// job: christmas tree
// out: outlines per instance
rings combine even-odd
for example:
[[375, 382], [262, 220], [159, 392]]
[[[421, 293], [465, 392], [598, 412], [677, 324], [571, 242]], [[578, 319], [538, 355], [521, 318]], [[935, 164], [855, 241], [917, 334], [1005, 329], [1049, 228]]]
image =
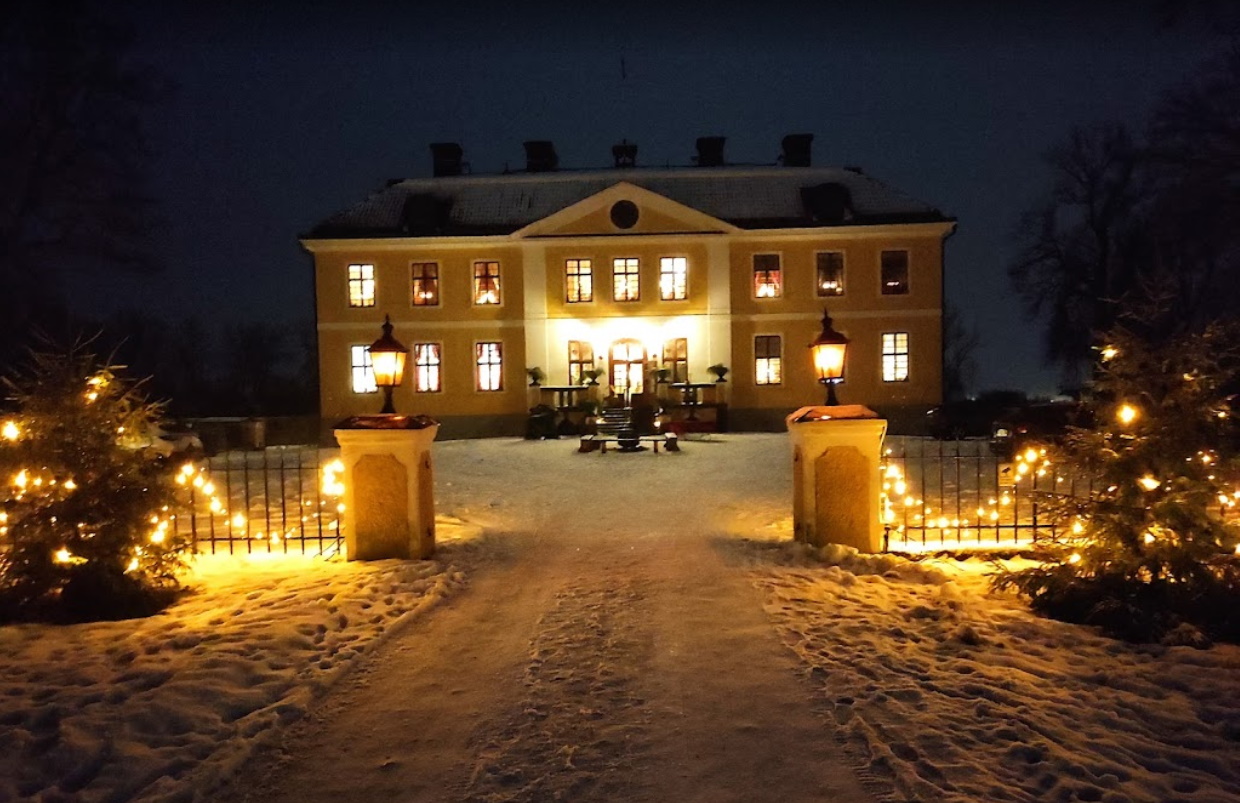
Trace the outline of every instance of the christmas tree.
[[1240, 641], [1240, 561], [1235, 554], [1238, 534], [1233, 513], [1240, 498], [1236, 428], [1231, 404], [1240, 370], [1240, 340], [1235, 323], [1216, 323], [1199, 330], [1169, 334], [1156, 306], [1138, 309], [1102, 340], [1099, 366], [1085, 400], [1094, 424], [1074, 431], [1060, 448], [1052, 450], [1053, 459], [1090, 480], [1092, 490], [1084, 496], [1044, 494], [1060, 536], [1040, 544], [1040, 566], [1000, 574], [995, 581], [998, 588], [1014, 588], [1028, 596], [1034, 609], [1056, 618], [1099, 625], [1114, 635], [1135, 640], [1174, 638], [1198, 642], [1211, 638]]
[[0, 527], [0, 614], [7, 618], [52, 612], [72, 618], [121, 618], [154, 612], [174, 598], [187, 545], [172, 525], [178, 494], [173, 472], [148, 445], [162, 407], [146, 400], [139, 383], [128, 379], [80, 345], [64, 353], [35, 353], [26, 369], [5, 380], [15, 411], [0, 419], [0, 477], [5, 482]]

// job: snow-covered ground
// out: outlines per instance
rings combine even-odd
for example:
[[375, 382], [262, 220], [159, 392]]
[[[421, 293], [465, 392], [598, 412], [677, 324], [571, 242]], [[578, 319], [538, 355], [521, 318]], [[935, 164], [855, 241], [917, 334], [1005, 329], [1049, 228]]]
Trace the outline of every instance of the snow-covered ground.
[[[686, 442], [682, 454], [576, 454], [569, 442], [478, 441], [437, 443], [435, 454], [441, 552], [432, 562], [355, 564], [295, 557], [204, 561], [192, 582], [198, 590], [165, 614], [147, 620], [57, 628], [26, 625], [0, 628], [0, 800], [205, 800], [261, 745], [269, 743], [403, 623], [417, 617], [440, 617], [434, 603], [504, 567], [521, 572], [523, 553], [504, 539], [509, 532], [547, 552], [577, 538], [587, 553], [592, 528], [601, 533], [622, 516], [627, 534], [657, 541], [663, 532], [724, 551], [728, 571], [758, 586], [766, 601], [766, 613], [810, 681], [804, 705], [830, 712], [822, 728], [840, 728], [857, 769], [890, 799], [937, 801], [1227, 801], [1240, 799], [1240, 648], [1134, 647], [1101, 637], [1088, 629], [1038, 619], [1013, 598], [988, 593], [979, 562], [913, 564], [891, 556], [816, 555], [789, 542], [790, 457], [783, 435], [753, 434]], [[529, 649], [544, 657], [581, 640], [573, 619], [556, 618], [567, 592], [547, 587], [544, 594], [554, 602]], [[632, 560], [606, 562], [568, 559], [576, 589], [625, 582]], [[656, 717], [634, 731], [631, 755], [669, 740]], [[540, 711], [586, 710], [578, 699], [554, 700], [558, 683], [537, 687]], [[647, 605], [694, 589], [661, 586], [657, 570], [642, 580]], [[658, 643], [658, 617], [631, 617], [634, 643]], [[786, 756], [803, 755], [799, 743], [762, 746]], [[770, 739], [761, 726], [726, 738]], [[741, 789], [735, 799], [762, 800], [763, 788]], [[691, 635], [709, 640], [709, 620], [694, 623]], [[528, 710], [503, 708], [520, 725]], [[719, 701], [718, 722], [726, 721], [729, 701]], [[636, 676], [632, 682], [659, 686], [658, 678]], [[504, 767], [526, 754], [518, 750], [504, 756]], [[606, 577], [586, 576], [603, 562]]]

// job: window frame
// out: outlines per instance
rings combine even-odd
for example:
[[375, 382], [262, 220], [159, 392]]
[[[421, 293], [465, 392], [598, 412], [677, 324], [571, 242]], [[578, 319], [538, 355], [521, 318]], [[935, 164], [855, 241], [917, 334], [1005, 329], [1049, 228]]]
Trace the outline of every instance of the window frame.
[[[502, 268], [500, 260], [479, 259], [471, 261], [472, 273], [472, 286], [473, 290], [472, 297], [473, 306], [486, 307], [503, 305]], [[496, 301], [481, 301], [480, 299], [483, 295], [483, 286], [481, 282], [488, 279], [494, 279], [493, 289]], [[493, 275], [489, 273], [480, 276], [478, 272], [479, 266], [494, 266], [495, 271]]]
[[[665, 301], [681, 301], [688, 300], [688, 275], [689, 269], [687, 257], [682, 255], [660, 256], [659, 288], [660, 300]], [[666, 267], [669, 261], [672, 265], [672, 270], [667, 270]], [[669, 294], [667, 284], [670, 284], [671, 293]], [[681, 270], [675, 270], [678, 263]], [[669, 279], [665, 285], [665, 278]]]
[[[753, 300], [765, 300], [783, 297], [784, 279], [782, 265], [782, 252], [760, 252], [751, 255], [752, 272], [751, 293]], [[759, 258], [772, 257], [776, 262], [774, 268], [759, 268]], [[759, 287], [774, 287], [774, 292], [769, 295], [760, 294]], [[759, 276], [765, 274], [765, 280], [760, 281]], [[770, 280], [774, 273], [774, 283]]]
[[[414, 371], [413, 392], [418, 393], [439, 393], [443, 391], [443, 343], [438, 341], [413, 342], [411, 353]], [[423, 368], [434, 368], [434, 387], [423, 387], [423, 381], [424, 375]], [[434, 347], [434, 362], [423, 364], [420, 351], [424, 347]]]
[[910, 333], [906, 331], [895, 331], [880, 333], [880, 375], [883, 383], [892, 383], [909, 382], [911, 374], [910, 343]]
[[[474, 341], [474, 361], [475, 391], [482, 393], [504, 392], [504, 372], [503, 341]], [[484, 368], [491, 368], [496, 380], [496, 387], [484, 387], [483, 379], [484, 375]], [[484, 362], [484, 347], [494, 346], [496, 360]]]
[[[375, 274], [375, 265], [371, 263], [350, 263], [346, 270], [346, 300], [349, 308], [357, 309], [366, 308], [374, 308], [377, 304], [377, 280]], [[365, 295], [367, 286], [369, 287], [369, 296]], [[353, 275], [356, 268], [358, 275]]]
[[[838, 250], [824, 250], [815, 252], [815, 271], [814, 275], [815, 287], [815, 294], [817, 298], [836, 298], [845, 296], [847, 292], [846, 261], [845, 251]], [[823, 273], [822, 256], [838, 255], [839, 259], [838, 272], [838, 293], [824, 292], [823, 281]]]
[[[880, 295], [911, 295], [911, 251], [906, 248], [892, 248], [890, 249], [880, 249], [879, 256], [879, 273]], [[885, 255], [890, 254], [900, 254], [904, 254], [903, 279], [900, 289], [888, 290], [889, 282], [886, 273]]]
[[[369, 350], [369, 344], [355, 344], [349, 344], [349, 354], [350, 376], [349, 387], [351, 392], [357, 395], [366, 395], [378, 393], [378, 387], [374, 377], [372, 361]], [[358, 379], [368, 380], [363, 389], [358, 389]]]
[[662, 353], [662, 367], [671, 371], [669, 382], [679, 383], [688, 381], [688, 338], [670, 338], [664, 341]]
[[[593, 293], [594, 287], [592, 258], [566, 258], [564, 275], [565, 281], [565, 304], [590, 303], [594, 302]], [[586, 291], [582, 292], [581, 281], [584, 276], [586, 280]], [[574, 296], [572, 279], [576, 277], [576, 299]], [[577, 273], [572, 272], [575, 267]]]
[[[583, 374], [585, 370], [596, 368], [593, 343], [587, 340], [569, 340], [567, 344], [568, 360], [568, 385], [585, 385], [587, 381]], [[576, 347], [577, 359], [574, 359], [574, 347]]]
[[[410, 266], [410, 283], [411, 307], [415, 308], [422, 307], [439, 307], [441, 303], [440, 264], [436, 261], [411, 261]], [[425, 282], [430, 280], [434, 299], [430, 301], [419, 301], [419, 296], [427, 292], [424, 288], [419, 292], [419, 282]], [[432, 268], [434, 276], [418, 276], [414, 273], [418, 268]]]
[[[641, 288], [640, 273], [641, 265], [639, 257], [613, 257], [612, 266], [613, 302], [622, 303], [636, 302], [641, 300]], [[624, 297], [619, 293], [622, 276], [625, 283]], [[626, 269], [622, 273], [616, 269], [621, 265]], [[628, 289], [631, 284], [633, 293], [629, 294]], [[630, 266], [633, 270], [629, 271]]]
[[[783, 334], [769, 333], [754, 335], [752, 343], [754, 362], [754, 384], [758, 387], [771, 387], [783, 385]], [[769, 344], [773, 341], [777, 348], [777, 353], [773, 355], [769, 354]], [[770, 382], [772, 364], [775, 368], [776, 379]], [[768, 347], [760, 350], [760, 342]], [[766, 371], [759, 368], [765, 363]], [[762, 351], [768, 352], [762, 356]], [[767, 381], [762, 381], [765, 376]]]

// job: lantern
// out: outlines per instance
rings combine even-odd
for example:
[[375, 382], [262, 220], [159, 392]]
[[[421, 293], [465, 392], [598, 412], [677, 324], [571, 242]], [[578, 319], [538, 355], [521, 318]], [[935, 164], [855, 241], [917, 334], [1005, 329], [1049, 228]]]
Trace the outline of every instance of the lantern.
[[826, 405], [836, 407], [839, 403], [835, 393], [835, 386], [843, 379], [846, 355], [849, 339], [834, 329], [828, 311], [824, 308], [821, 333], [810, 345], [818, 380], [827, 387]]
[[368, 348], [376, 385], [384, 390], [385, 402], [381, 414], [394, 414], [393, 395], [393, 388], [400, 385], [403, 380], [405, 365], [409, 350], [392, 336], [392, 326], [389, 316], [385, 316], [385, 321], [382, 327], [383, 335]]

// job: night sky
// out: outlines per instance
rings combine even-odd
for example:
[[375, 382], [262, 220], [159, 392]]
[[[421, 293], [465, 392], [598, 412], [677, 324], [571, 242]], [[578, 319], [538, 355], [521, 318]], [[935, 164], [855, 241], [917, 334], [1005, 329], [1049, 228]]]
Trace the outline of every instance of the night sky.
[[176, 4], [127, 4], [141, 39], [139, 55], [177, 86], [170, 100], [153, 109], [151, 187], [165, 220], [157, 241], [167, 269], [154, 282], [115, 280], [81, 289], [115, 307], [146, 303], [172, 317], [181, 309], [201, 314], [208, 324], [250, 320], [309, 321], [313, 316], [312, 262], [295, 237], [329, 214], [356, 202], [391, 178], [430, 175], [429, 142], [459, 141], [475, 174], [523, 167], [522, 140], [553, 139], [563, 167], [607, 167], [611, 145], [623, 138], [639, 144], [638, 165], [688, 165], [698, 135], [726, 135], [729, 163], [773, 163], [785, 133], [813, 132], [815, 165], [852, 165], [960, 219], [958, 231], [947, 242], [947, 297], [983, 335], [975, 390], [1001, 386], [1053, 391], [1054, 373], [1040, 366], [1037, 327], [1024, 319], [1004, 271], [1016, 250], [1011, 234], [1021, 211], [1044, 194], [1050, 176], [1040, 157], [1074, 125], [1116, 118], [1139, 125], [1162, 91], [1178, 82], [1211, 51], [1206, 35], [1190, 26], [1165, 27], [1155, 12], [1110, 2], [1090, 11], [1050, 2], [1018, 14], [1009, 3], [956, 3], [746, 4], [610, 3], [567, 11], [544, 3], [474, 3], [396, 4], [219, 4], [189, 12]]

